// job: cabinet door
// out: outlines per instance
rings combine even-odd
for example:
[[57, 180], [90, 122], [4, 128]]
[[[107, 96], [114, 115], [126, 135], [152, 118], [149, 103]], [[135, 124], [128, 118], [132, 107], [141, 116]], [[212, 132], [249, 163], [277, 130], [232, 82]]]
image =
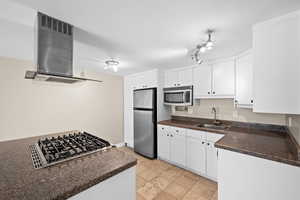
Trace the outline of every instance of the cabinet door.
[[143, 87], [146, 88], [150, 88], [157, 87], [158, 83], [157, 82], [157, 70], [153, 70], [151, 71], [147, 71], [144, 75]]
[[213, 95], [220, 96], [229, 97], [233, 97], [234, 95], [234, 85], [235, 79], [234, 75], [235, 75], [234, 65], [234, 61], [232, 60], [228, 61], [226, 61], [218, 63], [213, 65], [213, 87], [212, 92], [213, 90]]
[[252, 103], [253, 95], [252, 91], [252, 87], [253, 79], [252, 81], [253, 76], [252, 55], [248, 54], [241, 57], [236, 60], [236, 103], [241, 106], [250, 106]]
[[194, 93], [194, 97], [197, 98], [202, 97], [206, 97], [210, 96], [212, 91], [211, 92], [212, 80], [212, 75], [211, 66], [207, 65], [202, 65], [198, 67], [195, 67], [193, 70], [193, 77]]
[[253, 108], [254, 112], [271, 113], [300, 114], [300, 65], [300, 59], [299, 55], [300, 49], [300, 36], [299, 32], [300, 28], [300, 15], [298, 11], [294, 13], [277, 18], [255, 25], [253, 29], [253, 70], [254, 74], [253, 78], [254, 96], [254, 103]]
[[218, 161], [217, 148], [214, 147], [214, 143], [212, 142], [207, 142], [206, 153], [207, 164], [206, 168], [206, 172], [207, 176], [213, 179], [213, 180], [217, 180], [217, 167]]
[[141, 84], [140, 81], [141, 83], [141, 78], [137, 75], [133, 75], [135, 76], [131, 76], [131, 83], [132, 81], [131, 86], [132, 90], [140, 89], [141, 88]]
[[168, 127], [164, 126], [158, 125], [158, 157], [162, 159], [169, 160], [170, 160], [170, 138], [168, 130]]
[[172, 132], [170, 134], [171, 139], [170, 140], [170, 160], [174, 163], [179, 165], [180, 166], [186, 166], [186, 139], [185, 134], [176, 133], [173, 129]]
[[134, 129], [133, 127], [134, 123], [133, 116], [134, 116], [133, 111], [133, 82], [134, 80], [132, 76], [126, 76], [124, 79], [124, 139], [128, 146], [132, 147], [133, 149], [134, 143], [133, 135]]
[[178, 86], [178, 71], [174, 70], [169, 70], [171, 71], [166, 71], [165, 74], [165, 87], [174, 87]]
[[206, 172], [206, 143], [202, 140], [196, 139], [191, 137], [187, 137], [187, 146], [186, 155], [187, 155], [186, 159], [187, 163], [187, 167], [192, 170], [199, 173], [200, 174], [205, 174]]
[[193, 84], [193, 74], [192, 76], [193, 72], [191, 67], [190, 69], [185, 69], [179, 70], [177, 71], [178, 75], [178, 82], [177, 80], [178, 86], [188, 86]]

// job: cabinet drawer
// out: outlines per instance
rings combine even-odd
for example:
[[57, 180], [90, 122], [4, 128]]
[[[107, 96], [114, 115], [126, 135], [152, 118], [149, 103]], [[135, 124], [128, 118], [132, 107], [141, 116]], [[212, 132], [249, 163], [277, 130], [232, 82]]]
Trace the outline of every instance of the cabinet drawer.
[[170, 129], [173, 134], [180, 136], [186, 136], [186, 130], [188, 129], [173, 127], [169, 127], [172, 129]]
[[159, 125], [157, 126], [158, 132], [159, 130], [162, 131], [169, 131], [169, 130], [171, 127], [163, 125]]
[[211, 133], [207, 132], [206, 137], [207, 137], [207, 141], [216, 142], [224, 136], [225, 135], [221, 134]]
[[197, 130], [188, 129], [186, 135], [188, 136], [186, 137], [191, 137], [196, 139], [205, 140], [206, 140], [206, 132]]

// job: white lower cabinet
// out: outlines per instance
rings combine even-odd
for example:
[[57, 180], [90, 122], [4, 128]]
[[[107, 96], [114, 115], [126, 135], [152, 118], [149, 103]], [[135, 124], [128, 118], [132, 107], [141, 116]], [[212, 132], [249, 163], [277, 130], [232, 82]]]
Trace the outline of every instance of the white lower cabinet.
[[169, 135], [169, 131], [170, 127], [158, 125], [158, 157], [165, 160], [170, 160], [170, 144], [169, 139], [170, 141]]
[[181, 129], [181, 133], [177, 133], [178, 130], [172, 130], [170, 134], [170, 161], [180, 166], [185, 166], [186, 164], [186, 147], [185, 149], [186, 143], [186, 136], [183, 129], [182, 131]]
[[214, 142], [207, 142], [206, 152], [207, 156], [206, 165], [207, 163], [206, 173], [208, 177], [214, 180], [217, 180], [217, 176], [218, 158], [218, 152], [217, 148], [214, 147]]
[[205, 141], [198, 139], [190, 137], [187, 137], [187, 143], [186, 147], [187, 151], [186, 150], [187, 156], [187, 168], [191, 169], [191, 170], [200, 174], [205, 174], [206, 170], [206, 150]]
[[170, 162], [178, 166], [183, 167], [196, 173], [216, 181], [217, 179], [218, 157], [218, 150], [214, 146], [215, 142], [223, 137], [224, 135], [207, 132], [188, 129], [178, 128], [162, 125], [158, 125], [158, 157], [163, 160]]

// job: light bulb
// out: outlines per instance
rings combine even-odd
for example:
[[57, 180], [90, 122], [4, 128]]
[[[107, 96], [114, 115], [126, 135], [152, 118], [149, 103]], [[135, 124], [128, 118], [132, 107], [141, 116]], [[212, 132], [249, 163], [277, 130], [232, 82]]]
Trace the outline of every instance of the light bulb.
[[206, 46], [207, 50], [211, 50], [212, 48], [212, 46], [208, 46], [207, 48]]
[[116, 72], [118, 71], [118, 69], [117, 65], [114, 65], [113, 67], [113, 71]]
[[212, 47], [213, 46], [213, 42], [211, 41], [209, 41], [206, 43], [206, 47]]
[[200, 48], [200, 52], [204, 53], [206, 51], [206, 47], [203, 46]]

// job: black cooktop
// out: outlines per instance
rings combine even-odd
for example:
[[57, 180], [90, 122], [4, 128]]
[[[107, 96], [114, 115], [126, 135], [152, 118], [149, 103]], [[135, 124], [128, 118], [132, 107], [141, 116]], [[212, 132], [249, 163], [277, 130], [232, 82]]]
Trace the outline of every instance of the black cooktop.
[[100, 138], [88, 133], [84, 132], [74, 133], [55, 137], [45, 138], [39, 139], [36, 145], [35, 144], [36, 149], [42, 160], [43, 166], [46, 166], [54, 163], [73, 158], [77, 157], [96, 151], [105, 149], [111, 146], [110, 143]]

